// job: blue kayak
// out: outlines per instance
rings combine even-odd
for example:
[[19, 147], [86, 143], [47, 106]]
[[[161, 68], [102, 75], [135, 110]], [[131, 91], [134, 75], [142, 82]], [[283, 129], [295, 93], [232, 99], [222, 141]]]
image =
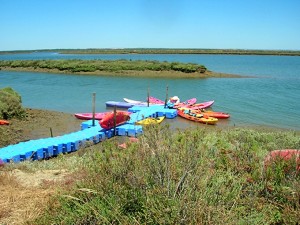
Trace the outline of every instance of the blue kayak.
[[118, 108], [130, 108], [134, 106], [147, 106], [147, 103], [137, 103], [139, 104], [135, 103], [121, 102], [115, 101], [107, 101], [106, 103], [106, 107], [114, 107], [116, 106]]
[[115, 107], [115, 106], [119, 108], [129, 108], [133, 106], [133, 104], [125, 102], [109, 101], [108, 101], [104, 104], [106, 104], [106, 107]]

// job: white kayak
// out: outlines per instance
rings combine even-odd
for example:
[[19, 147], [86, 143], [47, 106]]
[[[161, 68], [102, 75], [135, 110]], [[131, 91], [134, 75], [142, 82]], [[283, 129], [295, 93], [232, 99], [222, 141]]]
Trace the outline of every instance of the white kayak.
[[124, 101], [128, 103], [135, 104], [143, 104], [148, 102], [139, 101], [126, 98], [123, 98]]

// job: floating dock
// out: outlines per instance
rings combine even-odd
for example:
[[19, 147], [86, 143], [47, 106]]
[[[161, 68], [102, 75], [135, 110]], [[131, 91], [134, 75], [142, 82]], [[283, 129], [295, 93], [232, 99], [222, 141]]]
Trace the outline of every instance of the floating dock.
[[84, 146], [87, 140], [95, 144], [117, 135], [120, 136], [129, 136], [136, 137], [144, 132], [141, 125], [134, 125], [138, 121], [150, 117], [164, 116], [169, 119], [175, 118], [177, 115], [177, 110], [164, 108], [163, 106], [157, 105], [153, 105], [148, 107], [139, 107], [135, 106], [127, 110], [133, 113], [130, 116], [130, 120], [125, 124], [118, 126], [114, 129], [105, 130], [99, 125], [98, 121], [94, 121], [94, 127], [92, 119], [81, 123], [81, 130], [60, 136], [27, 141], [1, 148], [0, 149], [0, 158], [4, 163], [8, 163], [12, 162], [17, 163], [27, 160], [38, 160], [45, 159], [62, 154], [73, 152]]

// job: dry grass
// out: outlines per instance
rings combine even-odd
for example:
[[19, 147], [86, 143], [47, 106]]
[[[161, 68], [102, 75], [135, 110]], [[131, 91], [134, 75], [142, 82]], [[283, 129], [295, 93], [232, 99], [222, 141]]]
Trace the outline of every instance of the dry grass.
[[61, 190], [62, 186], [65, 189], [73, 185], [76, 180], [75, 178], [75, 174], [71, 174], [64, 170], [40, 170], [32, 173], [24, 172], [15, 168], [14, 170], [0, 172], [0, 224], [26, 224], [38, 217], [42, 214], [49, 203], [50, 198]]
[[48, 201], [50, 196], [55, 193], [55, 188], [45, 187], [24, 187], [11, 172], [3, 172], [0, 176], [0, 189], [1, 193], [0, 198], [0, 224], [23, 224], [38, 217], [43, 211]]

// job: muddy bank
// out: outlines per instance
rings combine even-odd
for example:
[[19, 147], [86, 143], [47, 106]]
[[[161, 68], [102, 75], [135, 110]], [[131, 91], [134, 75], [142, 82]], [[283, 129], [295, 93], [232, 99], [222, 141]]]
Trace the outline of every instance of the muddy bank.
[[80, 126], [83, 121], [77, 119], [71, 114], [60, 112], [36, 109], [26, 108], [26, 117], [23, 119], [14, 119], [10, 120], [10, 125], [0, 127], [0, 147], [2, 147], [10, 144], [14, 144], [23, 141], [36, 139], [48, 137], [51, 137], [51, 129], [53, 136], [57, 136], [76, 131], [80, 130], [82, 128]]

